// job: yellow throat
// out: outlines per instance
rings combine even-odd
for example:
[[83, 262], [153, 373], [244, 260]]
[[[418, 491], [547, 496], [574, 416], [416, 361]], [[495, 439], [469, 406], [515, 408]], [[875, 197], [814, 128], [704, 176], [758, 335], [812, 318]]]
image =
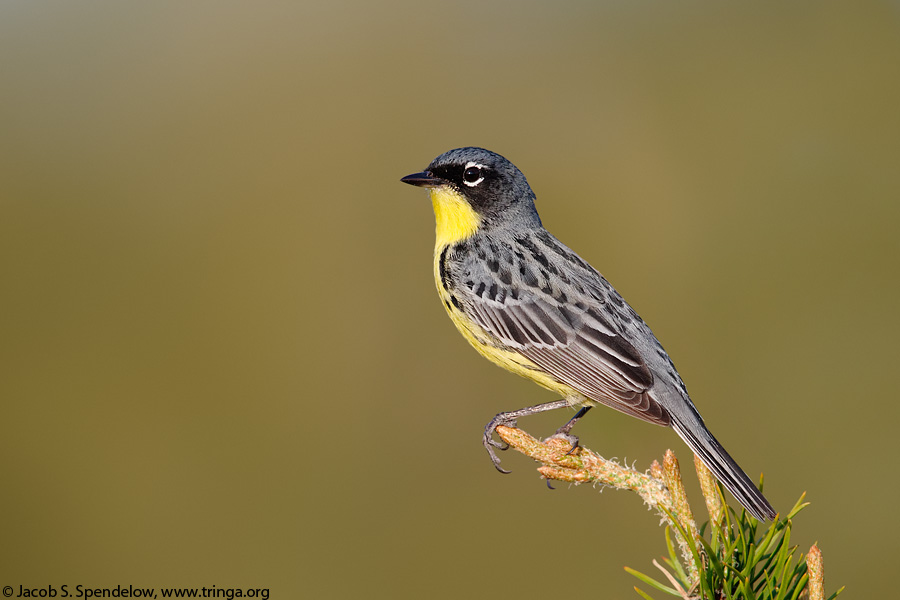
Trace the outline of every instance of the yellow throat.
[[436, 220], [436, 250], [469, 238], [476, 233], [480, 224], [480, 217], [463, 197], [449, 186], [443, 186], [436, 188], [432, 188], [430, 193]]

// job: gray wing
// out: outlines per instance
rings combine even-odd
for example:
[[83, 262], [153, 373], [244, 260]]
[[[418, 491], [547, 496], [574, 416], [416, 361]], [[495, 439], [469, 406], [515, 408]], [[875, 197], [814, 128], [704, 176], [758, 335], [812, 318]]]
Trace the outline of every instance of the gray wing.
[[522, 252], [507, 252], [502, 246], [491, 248], [504, 255], [502, 264], [513, 264], [513, 270], [491, 269], [496, 263], [471, 260], [459, 265], [459, 284], [454, 290], [468, 316], [505, 346], [520, 353], [553, 377], [591, 399], [643, 420], [662, 425], [670, 424], [669, 413], [648, 393], [654, 382], [653, 374], [635, 346], [617, 329], [603, 306], [611, 293], [619, 303], [625, 304], [603, 278], [582, 261], [584, 267], [573, 267], [567, 272], [547, 261], [543, 268], [532, 269], [537, 263], [525, 260]]

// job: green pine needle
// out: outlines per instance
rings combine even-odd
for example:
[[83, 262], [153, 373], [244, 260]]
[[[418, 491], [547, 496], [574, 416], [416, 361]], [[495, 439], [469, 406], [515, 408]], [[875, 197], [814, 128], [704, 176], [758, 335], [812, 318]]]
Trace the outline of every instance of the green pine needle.
[[[684, 590], [690, 590], [695, 598], [714, 600], [724, 599], [743, 600], [798, 600], [805, 595], [810, 581], [805, 556], [798, 554], [797, 546], [791, 546], [792, 519], [808, 505], [803, 494], [788, 514], [765, 526], [742, 510], [739, 514], [730, 508], [726, 509], [721, 527], [706, 522], [700, 529], [700, 540], [693, 539], [673, 515], [669, 514], [671, 525], [665, 529], [667, 575]], [[646, 584], [671, 596], [684, 597], [682, 592], [675, 587], [632, 569], [625, 569]], [[688, 573], [692, 571], [682, 562], [690, 557], [699, 574], [699, 581], [691, 582]], [[687, 546], [689, 554], [680, 556], [672, 530]], [[642, 598], [650, 598], [646, 593], [635, 588]], [[844, 589], [842, 588], [827, 598], [832, 600]]]
[[634, 589], [644, 600], [654, 600], [653, 598], [644, 592], [639, 588], [635, 586]]
[[627, 572], [633, 575], [645, 583], [659, 590], [675, 596], [680, 596], [680, 593], [676, 589], [661, 583], [646, 575], [628, 567], [623, 567]]

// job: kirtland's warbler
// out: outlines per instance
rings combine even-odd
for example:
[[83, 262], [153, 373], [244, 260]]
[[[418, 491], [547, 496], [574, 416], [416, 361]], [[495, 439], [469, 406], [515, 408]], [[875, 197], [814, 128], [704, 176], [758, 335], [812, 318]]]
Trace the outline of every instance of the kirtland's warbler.
[[535, 207], [535, 196], [521, 171], [502, 156], [481, 148], [467, 147], [448, 151], [432, 161], [425, 171], [406, 176], [400, 181], [429, 189], [436, 219], [434, 271], [438, 292], [453, 323], [476, 350], [491, 361], [561, 395], [564, 399], [497, 415], [485, 428], [483, 442], [495, 466], [502, 471], [494, 449], [506, 447], [492, 438], [497, 425], [514, 425], [517, 417], [568, 406], [581, 407], [578, 413], [556, 433], [568, 437], [573, 424], [597, 402], [650, 423], [672, 427], [726, 488], [756, 519], [775, 518], [776, 512], [753, 483], [706, 428], [669, 356], [645, 323], [598, 271], [544, 229]]

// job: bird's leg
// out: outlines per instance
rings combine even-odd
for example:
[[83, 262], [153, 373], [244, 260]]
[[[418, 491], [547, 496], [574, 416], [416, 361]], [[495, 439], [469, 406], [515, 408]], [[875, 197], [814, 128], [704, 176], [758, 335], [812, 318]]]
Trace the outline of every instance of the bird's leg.
[[593, 407], [588, 405], [582, 407], [565, 425], [559, 428], [556, 432], [556, 434], [563, 435], [568, 435], [575, 424], [579, 420]]
[[574, 427], [575, 423], [585, 415], [592, 406], [586, 405], [581, 408], [567, 423], [558, 429], [552, 437], [559, 437], [564, 439], [571, 443], [571, 447], [567, 454], [568, 455], [573, 453], [579, 446], [579, 441], [578, 437], [570, 434], [571, 429]]
[[[499, 426], [515, 427], [519, 417], [531, 415], [568, 406], [568, 401], [564, 399], [521, 409], [514, 411], [499, 413], [484, 427], [483, 444], [489, 454], [496, 469], [505, 474], [510, 472], [500, 467], [500, 460], [493, 449], [507, 450], [509, 445], [494, 441], [492, 437], [495, 429]], [[582, 409], [570, 423], [583, 415], [586, 409]], [[572, 426], [568, 425], [563, 428]]]

